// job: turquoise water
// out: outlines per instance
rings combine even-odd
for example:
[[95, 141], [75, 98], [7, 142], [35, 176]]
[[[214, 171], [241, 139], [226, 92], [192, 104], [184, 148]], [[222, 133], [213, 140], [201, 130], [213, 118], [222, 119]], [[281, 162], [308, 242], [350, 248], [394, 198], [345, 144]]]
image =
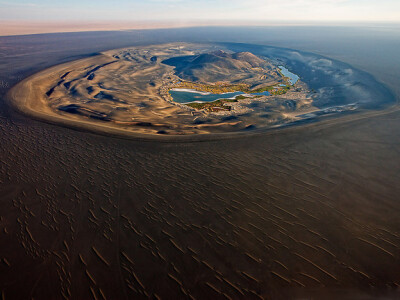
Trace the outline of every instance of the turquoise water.
[[[242, 92], [236, 92], [220, 94], [206, 94], [198, 92], [193, 92], [174, 90], [169, 91], [169, 92], [173, 98], [174, 101], [178, 103], [202, 102], [210, 102], [215, 101], [221, 99], [228, 99], [236, 97], [238, 95], [242, 95], [246, 93]], [[253, 93], [250, 95], [270, 95], [270, 93], [268, 92], [265, 92], [261, 93]]]
[[300, 77], [295, 74], [290, 72], [289, 70], [282, 66], [279, 66], [280, 69], [282, 74], [287, 77], [289, 78], [289, 80], [292, 85], [296, 83], [299, 79], [299, 78]]
[[[180, 103], [203, 102], [212, 102], [221, 99], [231, 99], [236, 97], [236, 96], [245, 94], [247, 93], [241, 92], [234, 92], [221, 94], [203, 93], [194, 91], [176, 90], [171, 90], [169, 92], [175, 102]], [[299, 80], [299, 76], [291, 72], [286, 68], [282, 66], [279, 66], [281, 72], [284, 76], [289, 78], [289, 82], [293, 85]], [[268, 91], [260, 93], [251, 93], [251, 95], [260, 95], [267, 96], [271, 94]], [[281, 84], [278, 86], [285, 86], [285, 84]]]

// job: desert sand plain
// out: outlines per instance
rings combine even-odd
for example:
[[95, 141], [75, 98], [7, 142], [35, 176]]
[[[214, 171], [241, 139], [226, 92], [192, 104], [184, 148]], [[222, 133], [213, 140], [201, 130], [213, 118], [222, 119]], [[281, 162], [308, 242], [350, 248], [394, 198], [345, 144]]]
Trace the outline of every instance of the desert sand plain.
[[[399, 298], [400, 274], [400, 253], [399, 150], [400, 132], [389, 128], [400, 128], [400, 113], [397, 107], [382, 111], [337, 119], [260, 134], [225, 140], [206, 141], [199, 143], [161, 143], [157, 141], [136, 141], [99, 135], [36, 121], [15, 111], [2, 100], [0, 116], [0, 156], [0, 290], [3, 299], [132, 299], [148, 298], [279, 299], [307, 298], [328, 299], [373, 299], [377, 297]], [[10, 79], [28, 75], [48, 64], [61, 62], [68, 52], [66, 47], [56, 52], [63, 44], [54, 45], [53, 37], [34, 38], [29, 49], [16, 51], [19, 40], [7, 40], [7, 49], [2, 50], [3, 61], [13, 63], [14, 69], [2, 64], [1, 75]], [[77, 36], [62, 37], [65, 43], [74, 42]], [[87, 53], [93, 47], [90, 43], [82, 53]], [[7, 87], [1, 90], [4, 99]]]

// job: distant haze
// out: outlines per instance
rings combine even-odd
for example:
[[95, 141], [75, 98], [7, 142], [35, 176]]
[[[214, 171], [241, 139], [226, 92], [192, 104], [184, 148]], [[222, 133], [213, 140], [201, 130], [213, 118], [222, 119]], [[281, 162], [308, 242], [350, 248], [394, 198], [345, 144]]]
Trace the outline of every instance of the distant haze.
[[0, 35], [25, 34], [33, 33], [92, 30], [109, 30], [192, 26], [207, 25], [252, 25], [291, 24], [317, 22], [400, 22], [400, 1], [396, 0], [280, 0], [248, 0], [244, 1], [232, 0], [150, 0], [143, 1], [131, 0], [110, 1], [102, 0], [95, 1], [83, 0], [56, 1], [44, 0], [27, 1], [20, 0], [0, 0]]

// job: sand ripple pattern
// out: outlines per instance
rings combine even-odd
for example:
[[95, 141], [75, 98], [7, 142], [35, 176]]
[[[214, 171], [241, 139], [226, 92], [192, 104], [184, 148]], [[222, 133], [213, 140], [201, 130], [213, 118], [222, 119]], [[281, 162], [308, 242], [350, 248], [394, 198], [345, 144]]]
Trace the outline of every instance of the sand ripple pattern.
[[[0, 286], [5, 299], [34, 297], [104, 299], [153, 298], [274, 298], [306, 289], [387, 286], [394, 288], [400, 284], [399, 269], [400, 224], [398, 217], [398, 169], [386, 162], [395, 161], [399, 154], [398, 147], [391, 137], [379, 134], [379, 126], [373, 134], [368, 129], [382, 121], [360, 121], [353, 127], [312, 129], [307, 132], [299, 129], [284, 133], [231, 141], [181, 144], [138, 143], [76, 132], [35, 122], [30, 125], [1, 119], [1, 154], [5, 158], [0, 166], [1, 183], [0, 256]], [[397, 114], [386, 122], [395, 124], [399, 119]]]
[[[0, 106], [0, 299], [145, 299], [149, 298], [232, 299], [287, 299], [294, 298], [343, 299], [342, 291], [348, 298], [368, 298], [364, 293], [398, 292], [400, 281], [400, 207], [399, 196], [400, 114], [398, 110], [353, 121], [329, 122], [263, 135], [223, 141], [175, 144], [131, 141], [100, 136], [38, 122], [10, 111], [1, 99]], [[23, 76], [55, 63], [65, 61], [65, 57], [103, 47], [116, 47], [115, 39], [100, 39], [86, 34], [79, 40], [47, 36], [48, 42], [38, 37], [26, 37], [30, 42], [28, 51], [20, 46], [17, 38], [2, 39], [0, 67], [0, 96]], [[118, 46], [128, 46], [134, 40], [130, 34]], [[140, 41], [147, 42], [144, 34], [135, 38]]]

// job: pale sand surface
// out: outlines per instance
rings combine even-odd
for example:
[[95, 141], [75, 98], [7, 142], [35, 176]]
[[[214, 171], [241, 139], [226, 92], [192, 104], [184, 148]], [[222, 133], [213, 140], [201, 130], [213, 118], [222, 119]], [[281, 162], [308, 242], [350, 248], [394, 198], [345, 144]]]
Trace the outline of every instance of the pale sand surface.
[[[302, 119], [296, 116], [317, 110], [312, 104], [312, 99], [306, 85], [300, 81], [286, 94], [279, 96], [267, 96], [230, 103], [231, 111], [224, 111], [216, 113], [208, 113], [204, 111], [197, 111], [184, 105], [174, 102], [168, 91], [180, 78], [174, 75], [174, 68], [160, 62], [171, 57], [205, 53], [219, 49], [214, 45], [209, 45], [182, 43], [131, 48], [108, 51], [96, 56], [53, 67], [34, 75], [17, 85], [9, 94], [10, 101], [21, 111], [37, 118], [72, 126], [128, 136], [145, 138], [151, 135], [161, 135], [221, 134], [242, 131], [250, 127], [258, 129], [274, 127]], [[258, 85], [273, 84], [280, 80], [279, 73], [273, 69], [266, 73], [254, 71], [262, 80], [257, 79]], [[232, 83], [244, 77], [240, 82], [256, 82], [245, 72], [241, 75], [232, 74]], [[64, 111], [63, 107], [75, 105], [80, 109], [79, 115]], [[284, 108], [284, 103], [288, 100], [296, 101], [296, 109]], [[225, 121], [228, 116], [234, 116], [234, 121]], [[157, 57], [157, 62], [151, 62], [150, 57]], [[257, 108], [251, 108], [257, 103]], [[98, 120], [103, 117], [107, 120]], [[270, 68], [276, 68], [270, 64]]]

